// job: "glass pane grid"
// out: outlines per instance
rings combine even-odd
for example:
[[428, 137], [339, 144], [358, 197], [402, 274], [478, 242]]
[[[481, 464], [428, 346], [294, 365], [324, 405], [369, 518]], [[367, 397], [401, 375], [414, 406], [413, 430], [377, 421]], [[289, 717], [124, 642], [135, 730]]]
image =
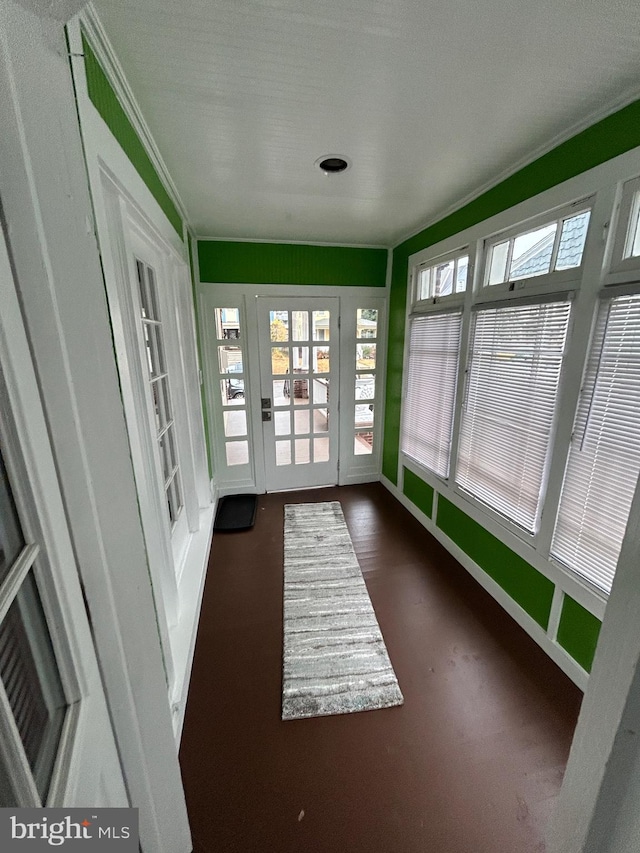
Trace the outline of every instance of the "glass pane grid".
[[[29, 570], [0, 627], [0, 678], [40, 797], [45, 801], [53, 771], [66, 710], [66, 702], [46, 620], [33, 571]], [[0, 798], [1, 803], [10, 793], [2, 791]]]

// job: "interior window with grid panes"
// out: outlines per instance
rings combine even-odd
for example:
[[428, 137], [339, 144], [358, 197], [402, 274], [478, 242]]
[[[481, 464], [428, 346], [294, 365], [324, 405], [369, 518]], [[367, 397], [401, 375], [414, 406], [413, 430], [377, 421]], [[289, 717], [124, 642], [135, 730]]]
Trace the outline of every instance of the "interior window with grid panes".
[[374, 420], [377, 367], [376, 359], [379, 315], [376, 308], [358, 308], [356, 312], [356, 361], [355, 384], [354, 445], [354, 455], [370, 455], [374, 448]]
[[240, 311], [238, 307], [227, 308], [219, 307], [214, 310], [214, 318], [216, 330], [220, 394], [221, 394], [225, 455], [227, 466], [245, 465], [249, 463], [247, 408], [245, 393], [245, 381], [244, 344], [241, 323]]
[[153, 268], [137, 258], [136, 263], [140, 297], [141, 317], [147, 360], [149, 381], [151, 389], [155, 415], [156, 436], [158, 443], [162, 476], [170, 525], [174, 525], [183, 506], [183, 498], [170, 379], [168, 371], [164, 330], [160, 312], [156, 280]]

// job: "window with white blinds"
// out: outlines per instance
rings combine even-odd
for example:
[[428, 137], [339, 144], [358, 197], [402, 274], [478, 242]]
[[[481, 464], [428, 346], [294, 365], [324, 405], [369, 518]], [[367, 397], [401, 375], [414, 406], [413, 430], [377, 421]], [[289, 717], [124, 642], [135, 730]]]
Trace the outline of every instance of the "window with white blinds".
[[570, 302], [566, 301], [541, 304], [520, 304], [501, 308], [478, 311], [474, 318], [461, 425], [456, 482], [463, 489], [531, 533], [536, 532], [570, 312]]
[[552, 556], [608, 594], [611, 587], [640, 467], [640, 294], [609, 299], [600, 308], [575, 422], [551, 552]]
[[461, 334], [462, 315], [458, 312], [414, 317], [411, 322], [406, 398], [404, 410], [402, 438], [402, 449], [405, 454], [439, 475], [446, 478], [449, 472], [449, 461]]

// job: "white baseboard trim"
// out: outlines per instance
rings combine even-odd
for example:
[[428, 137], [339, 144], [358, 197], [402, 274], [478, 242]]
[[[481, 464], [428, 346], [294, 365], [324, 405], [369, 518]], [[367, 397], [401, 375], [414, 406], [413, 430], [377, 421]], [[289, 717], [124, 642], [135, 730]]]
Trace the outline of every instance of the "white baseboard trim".
[[551, 638], [531, 616], [519, 605], [477, 564], [404, 495], [388, 478], [382, 475], [381, 482], [388, 490], [447, 550], [538, 644], [562, 670], [583, 692], [586, 688], [589, 675], [555, 640]]

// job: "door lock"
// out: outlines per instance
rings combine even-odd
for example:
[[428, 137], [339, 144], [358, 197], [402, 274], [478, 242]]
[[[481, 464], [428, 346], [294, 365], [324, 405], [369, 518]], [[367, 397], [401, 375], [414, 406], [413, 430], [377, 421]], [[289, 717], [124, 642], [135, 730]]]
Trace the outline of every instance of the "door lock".
[[261, 398], [261, 407], [263, 410], [268, 409], [270, 409], [272, 405], [271, 400], [271, 398]]
[[272, 420], [272, 415], [271, 411], [264, 411], [263, 409], [262, 414], [262, 421], [264, 422], [268, 422]]

